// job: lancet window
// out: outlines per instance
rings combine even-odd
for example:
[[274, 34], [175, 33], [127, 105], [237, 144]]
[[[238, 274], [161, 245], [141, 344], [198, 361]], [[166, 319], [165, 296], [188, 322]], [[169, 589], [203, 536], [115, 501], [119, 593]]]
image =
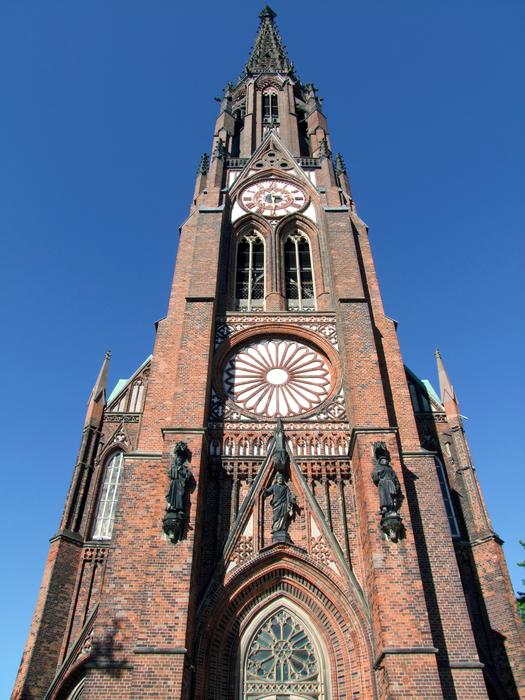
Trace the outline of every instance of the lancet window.
[[236, 309], [245, 311], [258, 310], [264, 309], [264, 244], [261, 238], [256, 234], [249, 234], [242, 237], [239, 242], [237, 248], [235, 296]]
[[270, 124], [278, 121], [278, 96], [276, 92], [272, 91], [265, 91], [262, 96], [263, 116], [263, 123], [267, 124], [270, 123]]
[[456, 538], [460, 537], [460, 533], [458, 523], [456, 517], [452, 500], [445, 473], [444, 467], [441, 461], [438, 457], [434, 458], [445, 507], [446, 512], [452, 536]]
[[297, 231], [288, 235], [284, 244], [285, 295], [288, 310], [315, 310], [315, 295], [312, 265], [309, 241], [305, 234]]
[[142, 408], [144, 392], [144, 385], [142, 380], [137, 380], [134, 384], [132, 389], [129, 410], [131, 412], [140, 412]]
[[124, 453], [120, 451], [112, 454], [106, 463], [104, 469], [103, 483], [100, 491], [96, 518], [92, 538], [96, 540], [104, 540], [111, 539], [122, 474], [123, 460]]

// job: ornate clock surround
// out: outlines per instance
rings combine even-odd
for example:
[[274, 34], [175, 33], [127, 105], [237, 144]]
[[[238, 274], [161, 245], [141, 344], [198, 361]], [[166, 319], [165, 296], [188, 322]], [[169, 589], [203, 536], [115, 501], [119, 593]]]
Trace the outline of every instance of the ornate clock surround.
[[246, 183], [239, 192], [237, 199], [240, 206], [245, 212], [262, 216], [271, 219], [281, 219], [288, 215], [303, 212], [310, 203], [310, 197], [304, 185], [297, 183], [295, 179], [283, 177], [281, 172], [277, 178], [272, 173], [266, 172], [264, 176]]

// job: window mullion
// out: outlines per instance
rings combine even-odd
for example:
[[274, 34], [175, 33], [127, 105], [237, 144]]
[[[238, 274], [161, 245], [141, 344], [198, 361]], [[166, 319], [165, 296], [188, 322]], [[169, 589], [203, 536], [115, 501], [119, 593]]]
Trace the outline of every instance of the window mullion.
[[295, 248], [296, 264], [297, 276], [298, 298], [299, 309], [302, 310], [302, 288], [300, 267], [299, 248], [297, 239], [294, 242]]
[[249, 264], [248, 287], [248, 310], [252, 310], [252, 291], [253, 269], [253, 243], [250, 239], [249, 244]]

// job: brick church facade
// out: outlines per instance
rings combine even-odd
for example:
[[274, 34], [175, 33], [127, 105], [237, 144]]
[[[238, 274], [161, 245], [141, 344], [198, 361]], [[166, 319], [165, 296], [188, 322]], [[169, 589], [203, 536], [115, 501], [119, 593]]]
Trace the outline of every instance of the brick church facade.
[[225, 87], [210, 154], [202, 156], [189, 216], [182, 227], [168, 313], [158, 324], [153, 355], [107, 396], [107, 355], [90, 398], [79, 453], [60, 526], [53, 538], [35, 613], [12, 697], [18, 700], [182, 699], [187, 700], [357, 700], [417, 698], [498, 699], [525, 698], [524, 638], [501, 545], [491, 525], [470, 455], [456, 396], [437, 353], [441, 396], [403, 365], [394, 322], [385, 315], [365, 223], [358, 216], [342, 156], [333, 156], [327, 122], [314, 85], [300, 82], [283, 47], [271, 8], [262, 10], [256, 42], [240, 80]]

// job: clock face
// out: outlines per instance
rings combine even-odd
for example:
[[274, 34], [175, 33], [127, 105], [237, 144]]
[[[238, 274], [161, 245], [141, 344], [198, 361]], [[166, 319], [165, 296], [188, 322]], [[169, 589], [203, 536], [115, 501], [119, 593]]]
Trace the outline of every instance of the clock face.
[[246, 211], [257, 213], [266, 217], [277, 218], [299, 211], [304, 208], [308, 200], [306, 193], [302, 188], [293, 183], [275, 179], [268, 179], [259, 181], [245, 188], [240, 194], [240, 203]]

